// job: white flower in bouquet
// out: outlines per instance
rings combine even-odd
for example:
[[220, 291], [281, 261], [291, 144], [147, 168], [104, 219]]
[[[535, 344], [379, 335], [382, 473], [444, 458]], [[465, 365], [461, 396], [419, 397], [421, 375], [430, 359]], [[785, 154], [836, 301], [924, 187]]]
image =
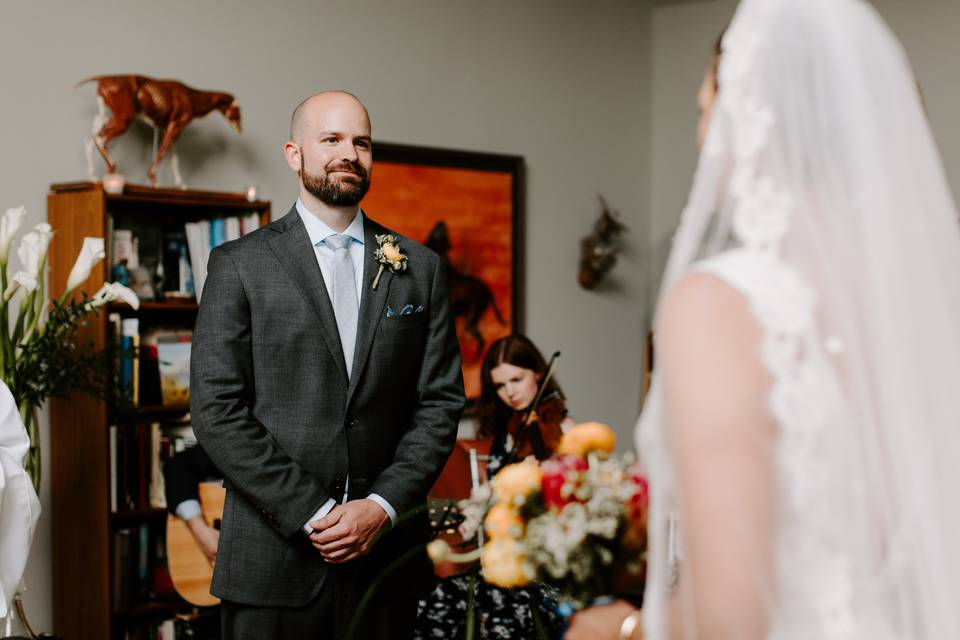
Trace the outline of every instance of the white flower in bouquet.
[[36, 277], [27, 273], [26, 271], [18, 271], [13, 277], [5, 292], [3, 294], [3, 301], [7, 302], [22, 288], [27, 294], [36, 289], [38, 285], [38, 281]]
[[39, 275], [41, 264], [41, 258], [44, 247], [42, 235], [35, 231], [31, 231], [23, 236], [19, 247], [17, 253], [22, 269], [29, 275], [35, 278]]
[[[136, 309], [140, 303], [133, 291], [117, 283], [107, 283], [91, 298], [71, 299], [72, 294], [90, 275], [95, 265], [105, 257], [103, 238], [86, 237], [68, 278], [65, 291], [58, 301], [51, 303], [45, 290], [46, 270], [49, 247], [54, 234], [50, 224], [41, 223], [22, 236], [16, 251], [21, 269], [11, 276], [9, 272], [9, 253], [15, 236], [26, 216], [26, 209], [19, 207], [7, 210], [0, 222], [0, 279], [3, 289], [0, 299], [0, 377], [16, 398], [30, 441], [26, 467], [38, 490], [40, 482], [40, 445], [35, 412], [47, 397], [77, 391], [90, 393], [97, 397], [105, 397], [109, 388], [109, 357], [104, 350], [78, 349], [74, 342], [77, 328], [86, 316], [108, 303], [121, 300]], [[18, 293], [25, 294], [15, 301]]]
[[95, 264], [105, 257], [104, 241], [103, 238], [87, 237], [84, 240], [83, 245], [74, 265], [68, 277], [66, 288], [67, 293], [72, 292], [88, 278]]
[[111, 302], [122, 301], [135, 309], [139, 309], [139, 299], [135, 293], [127, 287], [114, 281], [113, 283], [105, 283], [97, 293], [91, 298], [90, 303], [93, 308], [97, 308]]
[[18, 230], [26, 216], [26, 210], [24, 206], [7, 209], [5, 214], [0, 221], [0, 264], [5, 265], [8, 260], [10, 247], [14, 236]]

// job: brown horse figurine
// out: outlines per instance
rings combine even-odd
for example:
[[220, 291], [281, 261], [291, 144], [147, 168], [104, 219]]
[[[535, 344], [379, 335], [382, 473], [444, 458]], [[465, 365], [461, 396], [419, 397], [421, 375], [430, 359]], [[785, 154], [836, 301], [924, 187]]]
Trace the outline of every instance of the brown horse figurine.
[[[240, 109], [232, 95], [224, 92], [205, 91], [195, 90], [176, 80], [159, 80], [139, 75], [117, 75], [113, 76], [95, 76], [80, 82], [77, 86], [96, 80], [100, 113], [96, 122], [106, 121], [93, 136], [93, 142], [107, 163], [108, 173], [116, 172], [116, 163], [107, 150], [108, 142], [124, 133], [137, 116], [162, 132], [162, 139], [148, 174], [153, 186], [157, 186], [157, 170], [160, 163], [171, 150], [177, 137], [194, 118], [201, 117], [214, 110], [220, 111], [237, 132], [241, 131]], [[178, 186], [183, 186], [175, 163], [174, 166], [175, 179]], [[106, 119], [104, 107], [109, 107], [113, 117]]]

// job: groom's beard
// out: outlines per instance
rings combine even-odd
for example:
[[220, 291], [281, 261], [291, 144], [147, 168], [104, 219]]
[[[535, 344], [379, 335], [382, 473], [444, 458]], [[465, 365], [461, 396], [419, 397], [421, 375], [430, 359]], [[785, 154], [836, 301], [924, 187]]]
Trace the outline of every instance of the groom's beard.
[[[343, 162], [327, 167], [327, 172], [320, 174], [310, 173], [303, 158], [299, 174], [305, 189], [325, 204], [332, 206], [355, 206], [359, 204], [369, 189], [370, 181], [368, 172], [358, 162]], [[356, 175], [343, 175], [332, 178], [330, 174], [339, 170], [349, 171]]]

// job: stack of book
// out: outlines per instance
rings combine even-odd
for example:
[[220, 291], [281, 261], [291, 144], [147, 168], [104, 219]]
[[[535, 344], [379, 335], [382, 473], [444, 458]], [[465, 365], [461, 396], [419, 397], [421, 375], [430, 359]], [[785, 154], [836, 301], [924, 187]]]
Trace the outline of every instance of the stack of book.
[[199, 299], [205, 281], [210, 251], [224, 242], [236, 239], [260, 227], [259, 213], [253, 212], [245, 215], [214, 218], [185, 223], [182, 227], [163, 227], [145, 225], [135, 219], [118, 219], [111, 231], [112, 242], [110, 252], [111, 280], [130, 286], [142, 300], [180, 300]]
[[150, 327], [142, 332], [139, 318], [122, 318], [119, 313], [111, 313], [109, 317], [116, 341], [117, 358], [115, 364], [120, 399], [123, 404], [130, 406], [163, 406], [167, 408], [188, 408], [190, 399], [190, 361], [192, 341], [192, 330], [187, 328]]

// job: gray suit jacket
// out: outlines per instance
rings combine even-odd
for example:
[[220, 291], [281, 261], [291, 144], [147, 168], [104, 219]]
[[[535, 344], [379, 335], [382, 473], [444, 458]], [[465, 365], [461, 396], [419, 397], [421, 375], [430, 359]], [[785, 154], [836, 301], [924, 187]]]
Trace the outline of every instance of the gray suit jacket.
[[[191, 412], [196, 436], [225, 477], [227, 493], [212, 593], [229, 601], [265, 606], [299, 605], [310, 601], [321, 590], [328, 567], [301, 528], [329, 498], [340, 499], [348, 474], [350, 500], [378, 493], [401, 514], [421, 505], [451, 452], [465, 401], [459, 348], [450, 311], [444, 267], [436, 253], [396, 233], [409, 260], [407, 270], [394, 275], [386, 269], [375, 291], [371, 286], [379, 265], [373, 257], [377, 234], [393, 233], [366, 217], [364, 271], [355, 358], [349, 383], [334, 314], [309, 237], [295, 207], [285, 217], [212, 251], [193, 340], [191, 371]], [[394, 558], [427, 539], [429, 529], [425, 515], [403, 522], [381, 538], [361, 562], [369, 580]], [[400, 573], [408, 584], [426, 583], [432, 576], [425, 554]], [[398, 311], [409, 303], [422, 312], [387, 317], [388, 307]]]

